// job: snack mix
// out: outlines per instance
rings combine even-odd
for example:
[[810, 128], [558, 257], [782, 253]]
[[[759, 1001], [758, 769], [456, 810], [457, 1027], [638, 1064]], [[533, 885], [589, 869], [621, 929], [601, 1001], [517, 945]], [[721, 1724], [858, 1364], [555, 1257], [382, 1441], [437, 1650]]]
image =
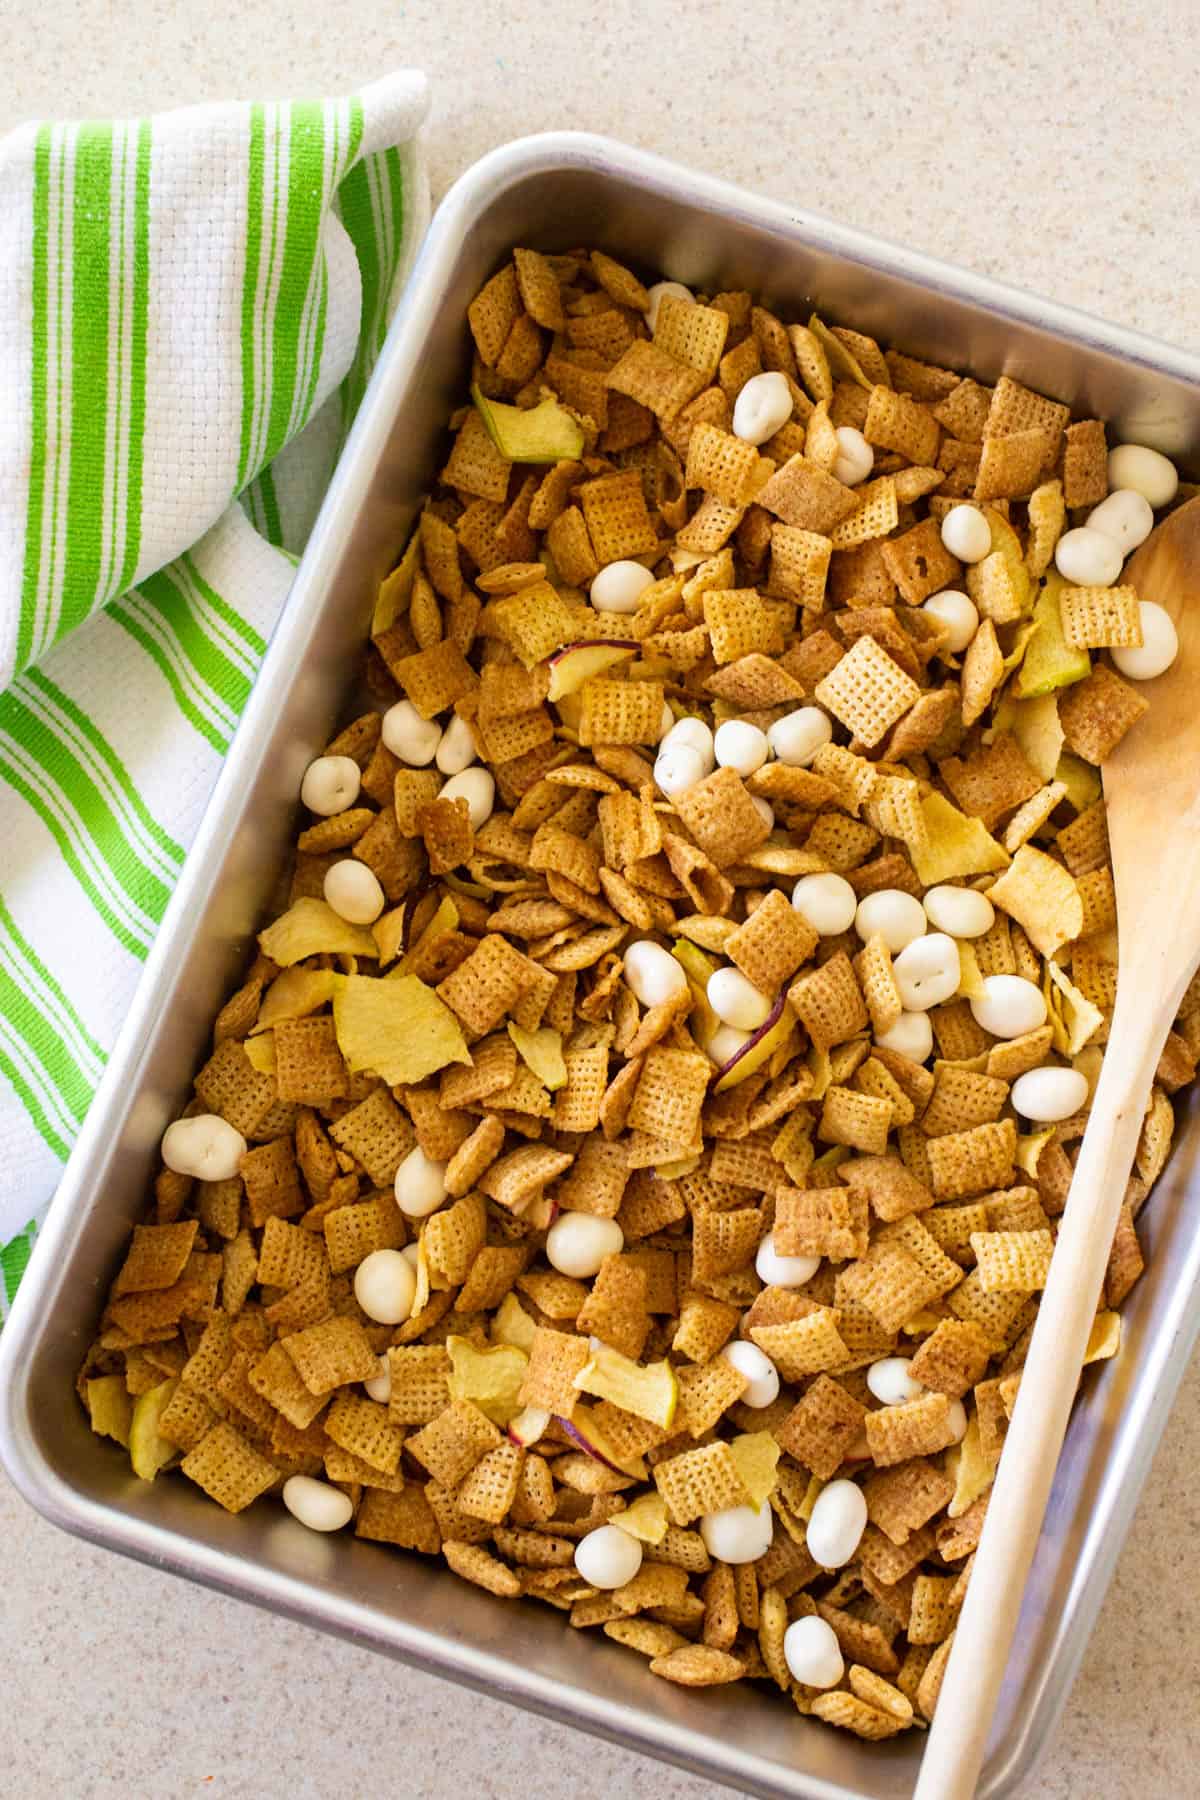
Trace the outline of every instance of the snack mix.
[[[436, 1557], [494, 1595], [539, 1601], [637, 1651], [668, 1682], [775, 1684], [800, 1712], [875, 1740], [932, 1718], [1108, 1033], [1116, 984], [1116, 915], [1098, 767], [1146, 710], [1138, 682], [1167, 668], [1177, 649], [1170, 617], [1122, 583], [1123, 560], [1182, 493], [1171, 462], [1003, 376], [992, 388], [816, 317], [789, 324], [741, 293], [651, 286], [605, 254], [517, 251], [469, 307], [475, 368], [436, 487], [376, 603], [365, 668], [374, 708], [351, 720], [306, 772], [289, 902], [218, 1019], [192, 1102], [165, 1135], [147, 1223], [136, 1227], [78, 1384], [95, 1430], [125, 1445], [141, 1478], [175, 1467], [230, 1513], [275, 1494], [301, 1523]], [[1121, 1303], [1143, 1268], [1136, 1218], [1169, 1152], [1173, 1092], [1192, 1079], [1200, 1046], [1200, 984], [1193, 983], [1161, 1058], [1089, 1348], [1090, 1362], [1118, 1352]]]

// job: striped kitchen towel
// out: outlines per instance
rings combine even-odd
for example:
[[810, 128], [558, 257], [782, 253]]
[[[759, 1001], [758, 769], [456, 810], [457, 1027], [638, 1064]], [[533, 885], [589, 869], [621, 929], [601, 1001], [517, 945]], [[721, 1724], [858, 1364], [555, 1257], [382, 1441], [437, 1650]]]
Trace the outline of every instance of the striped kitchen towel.
[[22, 127], [0, 143], [0, 926], [0, 1318], [10, 1302], [236, 726], [338, 451], [359, 402], [428, 213], [427, 187], [416, 135], [427, 107], [424, 77], [403, 71], [338, 101], [211, 105], [135, 121]]

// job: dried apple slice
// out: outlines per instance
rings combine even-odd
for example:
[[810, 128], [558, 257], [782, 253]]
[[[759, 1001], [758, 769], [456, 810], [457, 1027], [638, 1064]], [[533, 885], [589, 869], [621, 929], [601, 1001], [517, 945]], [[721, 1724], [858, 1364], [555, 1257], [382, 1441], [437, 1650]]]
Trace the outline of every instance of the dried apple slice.
[[129, 1450], [134, 1473], [143, 1480], [153, 1480], [159, 1471], [180, 1454], [178, 1448], [159, 1435], [158, 1424], [178, 1385], [178, 1377], [172, 1377], [137, 1397], [132, 1410], [129, 1435]]
[[[658, 1492], [643, 1494], [624, 1511], [613, 1516], [610, 1522], [641, 1541], [653, 1545], [658, 1545], [664, 1540], [669, 1526], [669, 1520], [665, 1501]], [[776, 1445], [776, 1457], [780, 1453]]]
[[550, 681], [547, 699], [555, 702], [575, 693], [586, 681], [636, 653], [639, 647], [637, 643], [625, 640], [586, 640], [565, 646], [549, 658]]
[[412, 975], [377, 977], [347, 976], [343, 986], [333, 999], [333, 1013], [338, 1045], [352, 1073], [370, 1070], [391, 1086], [415, 1084], [452, 1063], [471, 1064], [471, 1058], [457, 1018], [433, 990]]
[[1037, 629], [1028, 645], [1014, 688], [1019, 699], [1028, 699], [1051, 693], [1085, 679], [1090, 672], [1091, 661], [1087, 651], [1068, 645], [1063, 630], [1060, 612], [1060, 594], [1066, 584], [1057, 570], [1051, 569], [1046, 574], [1041, 591], [1034, 606], [1033, 619]]
[[759, 1508], [769, 1497], [777, 1485], [777, 1467], [781, 1452], [780, 1446], [769, 1431], [739, 1434], [730, 1441], [730, 1451], [736, 1465], [738, 1473], [754, 1505]]
[[299, 899], [283, 914], [259, 934], [259, 944], [264, 954], [285, 969], [315, 954], [346, 954], [375, 959], [379, 949], [369, 928], [353, 924], [342, 918], [322, 899], [307, 896]]
[[760, 1068], [784, 1041], [794, 1024], [794, 1016], [784, 994], [779, 996], [767, 1019], [720, 1071], [713, 1089], [714, 1094], [719, 1094], [737, 1085]]
[[500, 1344], [510, 1345], [528, 1353], [532, 1346], [537, 1328], [533, 1319], [525, 1310], [515, 1295], [511, 1292], [505, 1296], [491, 1322], [491, 1335], [494, 1341]]
[[574, 1378], [574, 1384], [579, 1390], [610, 1402], [640, 1417], [665, 1428], [670, 1426], [674, 1418], [678, 1397], [678, 1384], [674, 1370], [665, 1360], [643, 1366], [607, 1346], [601, 1344]]
[[553, 396], [547, 396], [534, 408], [524, 409], [485, 398], [477, 386], [472, 386], [472, 399], [491, 438], [502, 455], [511, 461], [522, 463], [549, 463], [580, 458], [585, 447], [585, 434], [578, 422]]
[[452, 1335], [446, 1339], [446, 1348], [452, 1365], [447, 1384], [452, 1399], [470, 1401], [497, 1425], [505, 1426], [522, 1411], [518, 1397], [528, 1366], [528, 1356], [515, 1346], [502, 1344], [480, 1349], [464, 1337]]
[[129, 1447], [133, 1408], [133, 1401], [127, 1390], [123, 1376], [114, 1374], [89, 1379], [86, 1384], [86, 1401], [93, 1431], [99, 1435], [111, 1437], [124, 1447]]
[[562, 1048], [562, 1034], [550, 1027], [541, 1027], [533, 1031], [527, 1030], [515, 1022], [509, 1021], [508, 1033], [520, 1056], [535, 1077], [552, 1093], [566, 1086], [567, 1074]]
[[568, 1438], [583, 1452], [616, 1471], [639, 1480], [645, 1480], [649, 1477], [646, 1464], [641, 1456], [622, 1455], [611, 1442], [596, 1420], [594, 1410], [577, 1404], [570, 1420], [558, 1415], [555, 1422]]

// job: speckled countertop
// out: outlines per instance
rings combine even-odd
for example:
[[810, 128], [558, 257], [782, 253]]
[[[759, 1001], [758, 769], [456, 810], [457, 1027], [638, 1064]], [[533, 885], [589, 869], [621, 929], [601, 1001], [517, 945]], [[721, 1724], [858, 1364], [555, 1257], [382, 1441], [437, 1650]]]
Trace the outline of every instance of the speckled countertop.
[[[1177, 80], [1191, 65], [1200, 17], [1195, 0], [860, 0], [807, 8], [787, 0], [513, 0], [489, 7], [478, 0], [328, 0], [312, 9], [283, 1], [173, 0], [8, 0], [0, 71], [0, 129], [31, 116], [130, 113], [230, 95], [343, 91], [404, 62], [425, 68], [435, 85], [428, 145], [435, 198], [464, 166], [497, 143], [534, 130], [574, 126], [603, 132], [1188, 345], [1200, 340], [1200, 237], [1194, 230], [1200, 110]], [[535, 1789], [540, 1800], [598, 1800], [642, 1790], [665, 1800], [714, 1800], [725, 1791], [576, 1734], [68, 1540], [34, 1518], [0, 1478], [0, 1763], [13, 1790], [88, 1800], [367, 1795], [386, 1785], [409, 1800], [499, 1800]], [[1152, 1800], [1195, 1793], [1200, 1755], [1200, 1575], [1185, 1548], [1200, 1530], [1200, 1384], [1191, 1378], [1170, 1422], [1056, 1743], [1028, 1791], [1053, 1800]]]

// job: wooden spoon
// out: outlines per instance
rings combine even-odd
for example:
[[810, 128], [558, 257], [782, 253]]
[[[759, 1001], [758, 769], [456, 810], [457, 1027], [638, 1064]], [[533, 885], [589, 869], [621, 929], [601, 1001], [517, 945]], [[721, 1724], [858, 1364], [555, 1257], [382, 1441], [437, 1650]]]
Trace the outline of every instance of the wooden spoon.
[[1168, 672], [1139, 686], [1150, 706], [1102, 768], [1119, 925], [1119, 979], [1111, 1032], [1012, 1418], [913, 1800], [967, 1800], [973, 1794], [1091, 1329], [1158, 1059], [1184, 992], [1200, 961], [1200, 573], [1200, 501], [1197, 497], [1170, 514], [1129, 561], [1121, 581], [1168, 611], [1178, 627], [1180, 652]]

